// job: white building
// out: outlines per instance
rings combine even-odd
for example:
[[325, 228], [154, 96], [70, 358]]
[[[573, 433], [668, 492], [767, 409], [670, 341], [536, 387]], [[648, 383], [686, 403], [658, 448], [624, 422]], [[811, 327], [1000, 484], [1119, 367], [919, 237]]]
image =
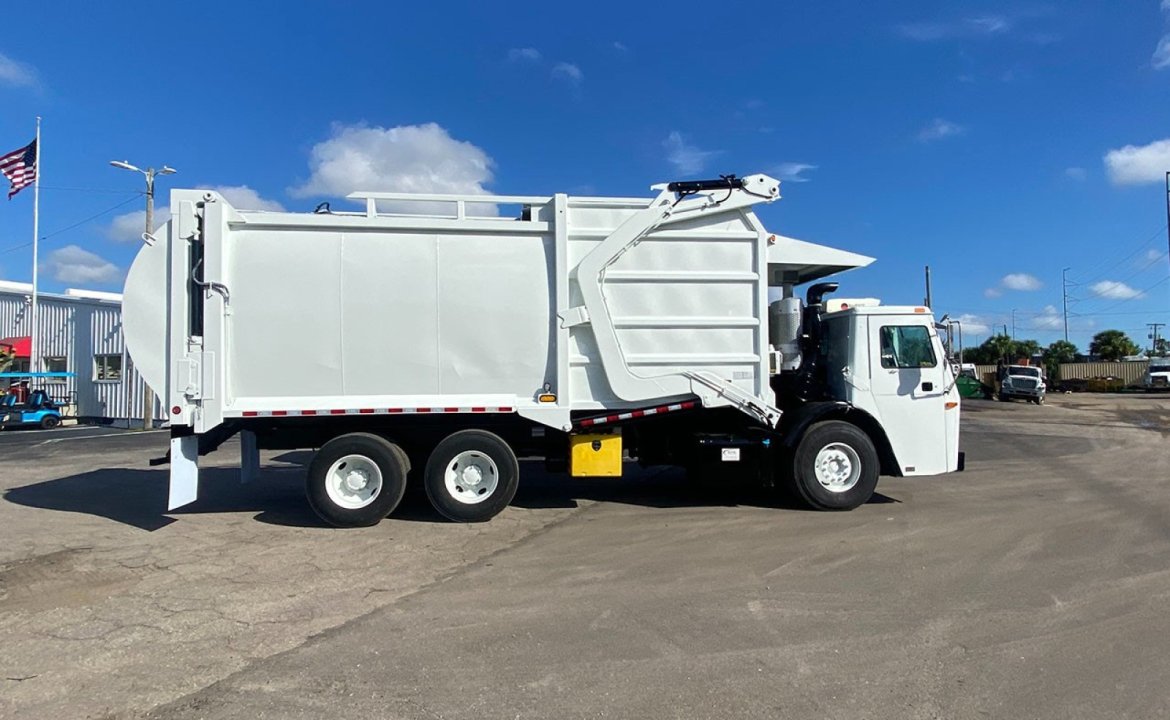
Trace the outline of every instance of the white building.
[[[43, 386], [53, 398], [66, 405], [66, 414], [78, 417], [80, 421], [127, 426], [140, 426], [143, 418], [144, 385], [125, 351], [121, 321], [121, 295], [113, 293], [68, 289], [65, 294], [38, 293], [40, 372], [72, 372], [74, 377], [33, 381], [35, 385]], [[0, 341], [18, 348], [16, 360], [10, 371], [29, 372], [28, 339], [32, 334], [31, 284], [0, 281]], [[156, 399], [153, 410], [156, 423], [166, 419]]]

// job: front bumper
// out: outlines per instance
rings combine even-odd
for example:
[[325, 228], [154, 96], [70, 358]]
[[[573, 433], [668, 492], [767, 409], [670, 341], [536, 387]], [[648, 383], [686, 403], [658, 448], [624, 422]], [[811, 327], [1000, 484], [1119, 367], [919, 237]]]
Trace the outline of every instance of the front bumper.
[[1006, 396], [1031, 398], [1044, 397], [1046, 393], [1046, 388], [1031, 388], [1007, 386], [1006, 385], [1001, 387], [1001, 393]]

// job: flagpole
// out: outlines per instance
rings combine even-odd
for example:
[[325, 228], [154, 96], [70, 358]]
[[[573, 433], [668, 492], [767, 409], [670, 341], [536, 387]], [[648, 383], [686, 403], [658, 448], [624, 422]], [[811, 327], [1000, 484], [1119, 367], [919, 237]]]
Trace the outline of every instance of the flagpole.
[[30, 371], [34, 373], [39, 370], [39, 327], [38, 304], [38, 260], [39, 238], [39, 187], [42, 165], [41, 142], [41, 116], [36, 117], [36, 138], [35, 143], [36, 151], [34, 183], [33, 220], [33, 247], [32, 256], [33, 260], [32, 275], [32, 330], [30, 340]]

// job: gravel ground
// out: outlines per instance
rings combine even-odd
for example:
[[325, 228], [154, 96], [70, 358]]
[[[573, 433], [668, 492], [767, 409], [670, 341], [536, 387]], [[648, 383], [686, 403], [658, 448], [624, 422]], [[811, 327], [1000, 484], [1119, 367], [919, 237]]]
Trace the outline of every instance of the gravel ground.
[[1170, 396], [1052, 396], [1047, 406], [971, 401], [963, 407], [967, 472], [938, 478], [882, 479], [876, 501], [849, 514], [802, 512], [769, 492], [712, 483], [688, 485], [676, 471], [644, 472], [629, 480], [565, 481], [529, 468], [514, 506], [487, 525], [448, 525], [417, 502], [375, 528], [340, 531], [319, 526], [301, 495], [303, 453], [266, 455], [262, 481], [240, 486], [231, 465], [234, 447], [213, 455], [198, 504], [165, 514], [165, 471], [144, 466], [165, 445], [165, 434], [72, 431], [4, 433], [0, 447], [0, 717], [443, 717], [909, 717], [1170, 717], [1170, 532]]

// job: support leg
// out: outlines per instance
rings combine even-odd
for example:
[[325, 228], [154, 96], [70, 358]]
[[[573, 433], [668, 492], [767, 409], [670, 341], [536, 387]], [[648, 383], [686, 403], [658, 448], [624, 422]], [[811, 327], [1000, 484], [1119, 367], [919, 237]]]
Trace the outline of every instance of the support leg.
[[243, 429], [240, 433], [241, 451], [241, 470], [240, 479], [242, 483], [249, 483], [257, 479], [260, 467], [259, 454], [256, 436], [254, 432]]

